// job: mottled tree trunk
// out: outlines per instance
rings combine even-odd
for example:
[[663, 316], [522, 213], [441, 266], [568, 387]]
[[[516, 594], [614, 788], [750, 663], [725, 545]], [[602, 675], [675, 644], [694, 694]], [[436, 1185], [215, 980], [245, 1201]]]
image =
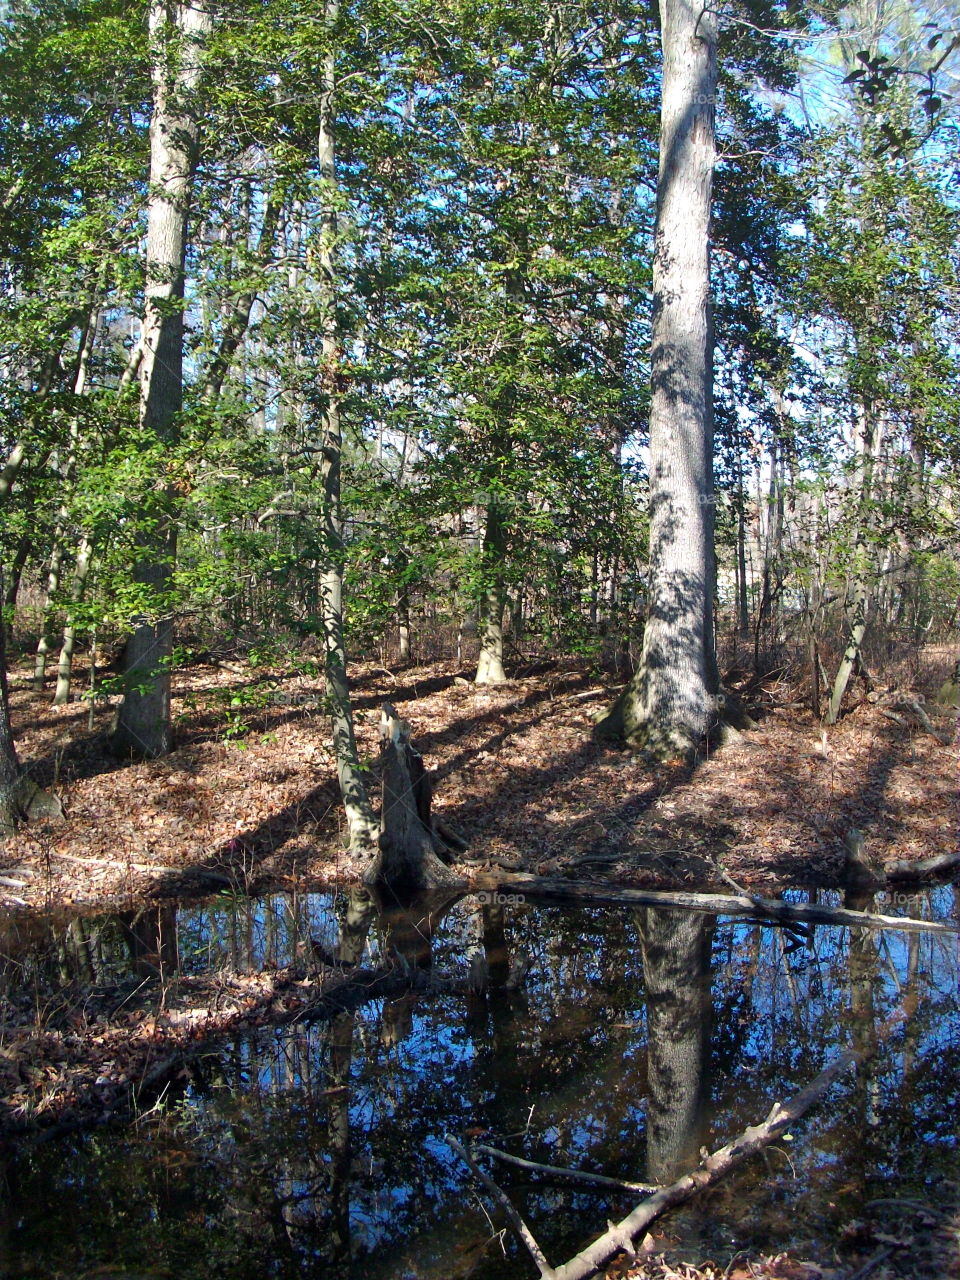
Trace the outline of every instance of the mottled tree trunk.
[[[154, 102], [150, 130], [150, 191], [148, 209], [145, 305], [141, 339], [140, 382], [140, 418], [143, 429], [162, 443], [176, 444], [182, 402], [184, 277], [190, 190], [196, 160], [199, 129], [195, 98], [200, 76], [199, 45], [212, 26], [204, 0], [176, 6], [157, 0], [149, 11]], [[165, 512], [155, 533], [142, 542], [134, 579], [147, 588], [153, 602], [150, 617], [142, 619], [128, 641], [124, 692], [113, 741], [116, 753], [151, 758], [166, 754], [172, 747], [170, 683], [173, 629], [169, 598], [176, 553], [173, 493], [168, 492]]]
[[718, 681], [713, 632], [714, 557], [713, 432], [713, 341], [710, 301], [709, 229], [715, 148], [716, 22], [712, 12], [687, 0], [665, 0], [661, 7], [663, 59], [660, 158], [653, 278], [654, 302], [651, 361], [650, 474], [650, 572], [648, 612], [639, 667], [625, 692], [597, 728], [601, 735], [619, 737], [661, 759], [695, 751], [715, 716]]
[[53, 702], [54, 706], [66, 705], [69, 701], [76, 640], [76, 628], [74, 614], [84, 595], [93, 557], [93, 544], [89, 537], [84, 535], [81, 540], [76, 560], [70, 606], [64, 628], [59, 658], [56, 688]]
[[856, 435], [857, 461], [855, 487], [848, 499], [857, 506], [854, 551], [848, 605], [848, 630], [845, 648], [833, 685], [825, 720], [831, 726], [839, 719], [843, 699], [851, 676], [861, 661], [862, 648], [867, 626], [869, 603], [869, 579], [871, 564], [869, 544], [875, 456], [880, 446], [880, 432], [873, 422], [871, 407], [865, 405], [861, 412]]
[[491, 504], [487, 510], [481, 561], [482, 584], [478, 622], [480, 647], [475, 683], [479, 685], [499, 684], [506, 680], [503, 662], [504, 615], [506, 603], [506, 589], [504, 579], [505, 532], [502, 513], [496, 504]]
[[[321, 364], [322, 389], [321, 428], [323, 503], [322, 520], [325, 552], [320, 577], [320, 615], [325, 651], [326, 692], [329, 704], [338, 777], [347, 821], [351, 851], [370, 858], [377, 849], [379, 830], [370, 801], [357, 750], [347, 677], [343, 627], [343, 532], [340, 506], [342, 443], [338, 389], [340, 346], [336, 312], [337, 294], [336, 259], [337, 213], [337, 178], [335, 132], [336, 106], [335, 50], [332, 43], [324, 58], [318, 145], [318, 158], [323, 187], [319, 246], [317, 255], [320, 320], [322, 329]], [[324, 19], [332, 35], [338, 16], [337, 0], [326, 0]]]

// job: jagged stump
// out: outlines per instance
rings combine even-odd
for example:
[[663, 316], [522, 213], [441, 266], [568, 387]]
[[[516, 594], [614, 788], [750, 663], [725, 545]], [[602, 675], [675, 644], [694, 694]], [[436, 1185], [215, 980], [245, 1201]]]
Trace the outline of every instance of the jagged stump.
[[459, 886], [464, 882], [450, 866], [453, 858], [452, 849], [462, 843], [445, 831], [446, 839], [435, 828], [431, 814], [431, 788], [422, 757], [413, 746], [411, 725], [401, 718], [391, 704], [383, 703], [380, 733], [383, 740], [381, 829], [378, 854], [365, 879], [370, 883], [380, 883], [407, 892], [431, 888]]

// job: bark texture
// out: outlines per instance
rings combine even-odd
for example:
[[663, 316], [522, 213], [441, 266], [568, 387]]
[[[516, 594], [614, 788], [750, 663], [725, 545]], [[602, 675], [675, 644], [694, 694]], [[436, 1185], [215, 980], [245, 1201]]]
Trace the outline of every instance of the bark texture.
[[711, 12], [688, 0], [665, 0], [661, 6], [663, 65], [660, 156], [653, 280], [654, 303], [651, 358], [650, 477], [650, 566], [649, 599], [641, 658], [634, 679], [597, 729], [601, 736], [624, 738], [633, 746], [661, 759], [694, 752], [714, 718], [718, 678], [713, 637], [713, 341], [710, 302], [709, 226], [715, 156], [716, 21]]
[[[329, 704], [338, 777], [347, 821], [351, 851], [366, 858], [375, 856], [379, 834], [357, 750], [347, 678], [343, 626], [343, 535], [341, 513], [341, 480], [342, 438], [338, 391], [340, 346], [336, 312], [337, 294], [336, 257], [337, 218], [336, 113], [336, 54], [332, 43], [324, 58], [317, 156], [324, 190], [317, 264], [321, 333], [321, 397], [320, 420], [322, 478], [324, 497], [322, 517], [325, 551], [319, 582], [320, 617], [325, 654], [326, 691]], [[332, 34], [338, 15], [337, 0], [328, 0], [324, 10], [324, 19]]]
[[503, 664], [503, 626], [506, 597], [504, 579], [505, 533], [502, 514], [495, 504], [487, 510], [482, 552], [482, 567], [484, 583], [480, 599], [479, 620], [480, 649], [475, 683], [480, 685], [505, 683], [506, 676]]
[[402, 892], [457, 886], [462, 882], [447, 863], [450, 856], [433, 830], [431, 814], [431, 790], [423, 760], [412, 744], [410, 724], [400, 718], [390, 703], [383, 706], [381, 728], [383, 741], [381, 831], [379, 839], [379, 854], [365, 876], [369, 883], [382, 883]]
[[[197, 154], [199, 128], [196, 94], [200, 77], [200, 44], [213, 25], [204, 0], [176, 6], [158, 0], [149, 11], [154, 99], [150, 130], [150, 191], [148, 212], [145, 305], [140, 348], [140, 417], [143, 428], [162, 442], [175, 444], [178, 431], [177, 417], [182, 407], [184, 275], [190, 191]], [[134, 578], [148, 588], [156, 605], [149, 618], [142, 619], [127, 643], [126, 686], [112, 742], [117, 754], [155, 758], [171, 750], [170, 680], [173, 622], [163, 603], [170, 588], [176, 553], [176, 529], [173, 517], [173, 495], [169, 492], [166, 517], [154, 536], [144, 543]]]

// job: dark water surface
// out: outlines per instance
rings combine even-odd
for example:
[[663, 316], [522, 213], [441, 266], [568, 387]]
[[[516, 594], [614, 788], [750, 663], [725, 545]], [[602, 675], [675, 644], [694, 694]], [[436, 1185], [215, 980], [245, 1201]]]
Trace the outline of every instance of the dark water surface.
[[[344, 894], [233, 899], [85, 921], [38, 923], [0, 958], [0, 994], [9, 1002], [56, 1003], [58, 990], [126, 983], [135, 994], [140, 974], [262, 969], [313, 955], [372, 968], [399, 954], [410, 971], [430, 969], [432, 985], [314, 1023], [252, 1033], [204, 1051], [179, 1090], [138, 1122], [10, 1148], [0, 1159], [0, 1274], [15, 1277], [348, 1277], [447, 1280], [534, 1275], [530, 1262], [487, 1216], [469, 1176], [442, 1138], [466, 1133], [530, 1159], [657, 1183], [696, 1163], [702, 1145], [714, 1149], [809, 1082], [841, 1049], [881, 1041], [870, 1065], [847, 1075], [785, 1141], [657, 1228], [693, 1256], [726, 1262], [738, 1248], [795, 1248], [826, 1260], [843, 1245], [843, 1231], [871, 1199], [903, 1197], [946, 1207], [960, 1195], [960, 975], [956, 937], [815, 927], [790, 930], [684, 912], [482, 904], [472, 895], [392, 918]], [[492, 1167], [557, 1266], [635, 1199], [545, 1185], [503, 1164]], [[880, 911], [957, 919], [960, 890], [948, 888], [904, 902], [878, 897]], [[902, 1003], [909, 1016], [892, 1035], [881, 1032], [885, 1017]]]

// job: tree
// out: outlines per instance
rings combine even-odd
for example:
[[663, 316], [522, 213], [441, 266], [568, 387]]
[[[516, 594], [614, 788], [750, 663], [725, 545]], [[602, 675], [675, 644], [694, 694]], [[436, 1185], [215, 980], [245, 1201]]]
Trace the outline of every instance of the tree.
[[320, 448], [321, 452], [323, 559], [320, 582], [320, 616], [325, 654], [326, 689], [331, 718], [338, 777], [347, 818], [351, 850], [370, 857], [377, 848], [377, 828], [357, 750], [347, 679], [343, 632], [343, 530], [341, 514], [342, 429], [340, 419], [339, 388], [341, 350], [337, 316], [336, 244], [338, 195], [336, 157], [336, 44], [337, 0], [326, 0], [324, 15], [329, 46], [324, 54], [318, 153], [322, 189], [318, 251], [321, 352]]
[[719, 677], [714, 647], [713, 486], [713, 341], [710, 295], [709, 235], [715, 147], [715, 107], [717, 83], [717, 28], [714, 13], [689, 0], [664, 0], [661, 11], [663, 60], [660, 152], [654, 256], [650, 436], [650, 571], [648, 608], [640, 663], [627, 688], [597, 727], [602, 736], [621, 737], [656, 758], [694, 752], [715, 716]]
[[[172, 447], [177, 441], [183, 394], [183, 304], [190, 188], [197, 157], [200, 120], [195, 96], [200, 82], [201, 43], [213, 26], [204, 0], [170, 6], [165, 0], [154, 0], [150, 12], [154, 100], [151, 120], [145, 303], [141, 335], [140, 420], [144, 434]], [[128, 640], [125, 670], [125, 689], [113, 742], [115, 752], [156, 758], [171, 749], [170, 668], [173, 639], [170, 588], [177, 543], [173, 491], [160, 481], [154, 532], [147, 538], [134, 575], [144, 588], [149, 610]]]

